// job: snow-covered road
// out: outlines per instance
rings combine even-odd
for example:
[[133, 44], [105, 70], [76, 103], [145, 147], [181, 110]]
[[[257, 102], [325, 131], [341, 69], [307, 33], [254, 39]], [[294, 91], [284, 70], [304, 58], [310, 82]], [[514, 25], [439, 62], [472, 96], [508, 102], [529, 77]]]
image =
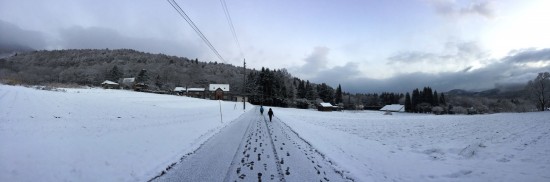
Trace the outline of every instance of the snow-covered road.
[[243, 115], [210, 139], [197, 150], [183, 157], [181, 161], [173, 167], [165, 174], [154, 179], [154, 181], [352, 181], [347, 178], [326, 159], [286, 125], [277, 118], [270, 122], [265, 115], [260, 115], [257, 108]]

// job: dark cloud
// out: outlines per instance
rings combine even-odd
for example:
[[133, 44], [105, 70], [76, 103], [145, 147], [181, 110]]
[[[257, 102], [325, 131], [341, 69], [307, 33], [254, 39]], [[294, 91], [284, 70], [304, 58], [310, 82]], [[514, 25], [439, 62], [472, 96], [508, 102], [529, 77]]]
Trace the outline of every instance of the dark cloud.
[[415, 51], [411, 52], [402, 52], [395, 54], [387, 59], [389, 60], [388, 64], [396, 64], [401, 63], [408, 64], [422, 62], [431, 62], [435, 60], [440, 60], [438, 55], [437, 55], [430, 53]]
[[318, 74], [312, 79], [316, 82], [326, 82], [332, 85], [336, 85], [339, 84], [335, 81], [342, 80], [350, 80], [360, 76], [362, 74], [360, 70], [358, 69], [359, 65], [359, 64], [351, 62], [348, 62], [346, 65], [342, 66], [336, 66], [330, 69], [326, 69], [318, 72]]
[[187, 44], [173, 40], [168, 40], [149, 38], [136, 38], [123, 35], [114, 30], [100, 27], [83, 28], [78, 26], [68, 28], [60, 31], [59, 43], [61, 48], [80, 49], [106, 49], [104, 48], [116, 49], [123, 48], [155, 53], [162, 53], [170, 55], [184, 55], [193, 57], [197, 57], [203, 52], [199, 49], [201, 45]]
[[438, 14], [449, 17], [458, 17], [468, 15], [477, 15], [488, 18], [492, 18], [494, 15], [494, 11], [491, 7], [491, 3], [488, 1], [475, 1], [471, 2], [466, 6], [461, 6], [458, 2], [450, 0], [426, 0], [434, 9]]
[[51, 37], [46, 37], [43, 33], [36, 31], [31, 31], [22, 29], [11, 23], [0, 20], [0, 47], [24, 48], [26, 47], [34, 49], [49, 49], [53, 48], [68, 49], [103, 49], [107, 48], [114, 49], [118, 49], [122, 48], [154, 53], [162, 53], [170, 55], [183, 55], [191, 57], [200, 57], [204, 52], [200, 49], [202, 45], [196, 45], [196, 42], [184, 42], [176, 40], [172, 40], [149, 38], [137, 38], [124, 35], [112, 29], [97, 27], [84, 28], [79, 26], [75, 26], [66, 29], [62, 29], [58, 32], [59, 36], [55, 38]]
[[[421, 88], [425, 86], [430, 86], [439, 91], [448, 91], [453, 89], [482, 90], [498, 87], [508, 88], [507, 86], [512, 85], [516, 86], [525, 84], [529, 80], [534, 78], [538, 72], [550, 71], [550, 66], [538, 68], [529, 68], [519, 69], [515, 66], [504, 63], [496, 63], [479, 69], [465, 72], [447, 72], [435, 74], [418, 72], [414, 73], [401, 74], [387, 79], [355, 78], [345, 79], [348, 72], [341, 72], [341, 75], [337, 75], [332, 77], [324, 76], [320, 76], [311, 80], [318, 82], [323, 81], [333, 85], [341, 84], [344, 89], [349, 92], [358, 92], [362, 93], [369, 92], [382, 92], [386, 91], [395, 92], [409, 92], [415, 88]], [[341, 78], [339, 79], [330, 79], [332, 78]]]
[[507, 56], [504, 60], [512, 63], [522, 63], [531, 62], [546, 61], [550, 61], [550, 48], [546, 48], [544, 49], [532, 49], [516, 50], [511, 52], [511, 55]]
[[[493, 60], [491, 63], [479, 68], [468, 67], [462, 70], [433, 73], [416, 72], [399, 74], [387, 79], [376, 79], [368, 78], [363, 76], [358, 64], [354, 63], [349, 63], [344, 66], [337, 66], [330, 69], [325, 69], [320, 71], [313, 77], [310, 80], [316, 83], [326, 83], [333, 86], [340, 84], [346, 92], [358, 93], [377, 92], [382, 92], [386, 91], [393, 92], [409, 92], [415, 88], [421, 88], [425, 86], [429, 86], [441, 92], [449, 91], [453, 89], [480, 90], [495, 88], [499, 88], [503, 90], [510, 90], [520, 88], [528, 81], [536, 77], [537, 73], [541, 72], [550, 71], [550, 63], [543, 66], [531, 67], [513, 63], [519, 62], [543, 60], [548, 60], [550, 53], [547, 49], [533, 50], [535, 49], [526, 49], [528, 50], [517, 51], [506, 57], [499, 60]], [[436, 55], [436, 57], [446, 57]]]
[[428, 3], [433, 6], [435, 10], [438, 14], [445, 15], [450, 15], [455, 13], [456, 12], [455, 5], [452, 1], [444, 0], [427, 0]]
[[41, 32], [34, 31], [24, 30], [14, 24], [1, 20], [0, 21], [0, 45], [4, 46], [8, 46], [27, 47], [34, 49], [45, 49], [46, 43], [44, 37]]
[[469, 5], [471, 6], [463, 8], [460, 9], [460, 13], [465, 15], [469, 14], [480, 15], [485, 17], [492, 18], [494, 14], [493, 10], [490, 7], [490, 3], [486, 1], [484, 2], [475, 2]]
[[316, 75], [321, 71], [327, 68], [327, 65], [329, 61], [327, 57], [330, 51], [330, 49], [326, 47], [315, 47], [313, 52], [307, 57], [303, 60], [306, 62], [303, 66], [295, 68], [290, 68], [291, 71], [297, 73], [300, 75], [308, 77], [309, 76]]
[[487, 56], [487, 53], [478, 46], [476, 42], [447, 42], [445, 46], [445, 51], [438, 53], [423, 52], [419, 51], [401, 52], [393, 55], [388, 58], [388, 65], [427, 63], [425, 64], [462, 64], [480, 60]]

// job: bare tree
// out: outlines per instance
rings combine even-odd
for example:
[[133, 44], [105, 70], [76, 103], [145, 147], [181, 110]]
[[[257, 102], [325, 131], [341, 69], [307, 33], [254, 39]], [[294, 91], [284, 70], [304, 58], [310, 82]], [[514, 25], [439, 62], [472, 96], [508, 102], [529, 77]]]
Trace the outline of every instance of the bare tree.
[[527, 89], [531, 92], [532, 96], [537, 103], [537, 107], [540, 111], [544, 111], [550, 99], [550, 74], [549, 72], [545, 72], [543, 73], [539, 73], [537, 77], [533, 80], [529, 81], [527, 85]]

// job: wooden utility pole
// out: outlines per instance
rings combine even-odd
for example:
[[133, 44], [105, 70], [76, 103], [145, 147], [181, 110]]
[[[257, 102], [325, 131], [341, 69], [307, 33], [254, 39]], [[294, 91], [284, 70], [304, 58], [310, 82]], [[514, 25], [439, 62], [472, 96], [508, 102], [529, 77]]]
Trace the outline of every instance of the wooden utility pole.
[[246, 61], [244, 58], [243, 61], [243, 89], [242, 94], [243, 98], [242, 96], [243, 102], [243, 110], [247, 109], [246, 108]]

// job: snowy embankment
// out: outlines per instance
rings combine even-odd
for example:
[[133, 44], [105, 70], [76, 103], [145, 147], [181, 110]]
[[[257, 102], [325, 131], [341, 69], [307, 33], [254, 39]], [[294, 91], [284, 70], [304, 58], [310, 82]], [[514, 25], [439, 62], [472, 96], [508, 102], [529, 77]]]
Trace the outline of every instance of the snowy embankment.
[[[182, 155], [193, 151], [222, 128], [242, 114], [242, 103], [228, 102], [221, 102], [221, 108], [223, 115], [223, 123], [220, 116], [220, 102], [167, 95], [162, 95], [120, 90], [88, 89], [65, 89], [66, 92], [46, 91], [16, 86], [0, 85], [0, 181], [145, 181], [153, 177], [170, 164], [179, 160]], [[253, 108], [248, 104], [247, 109]]]
[[312, 145], [352, 176], [360, 181], [550, 181], [550, 112], [522, 113], [511, 113], [467, 116], [463, 115], [445, 115], [441, 116], [417, 114], [397, 113], [393, 115], [384, 115], [380, 112], [369, 111], [361, 112], [321, 112], [310, 110], [284, 109], [275, 109], [276, 116], [288, 125]]

